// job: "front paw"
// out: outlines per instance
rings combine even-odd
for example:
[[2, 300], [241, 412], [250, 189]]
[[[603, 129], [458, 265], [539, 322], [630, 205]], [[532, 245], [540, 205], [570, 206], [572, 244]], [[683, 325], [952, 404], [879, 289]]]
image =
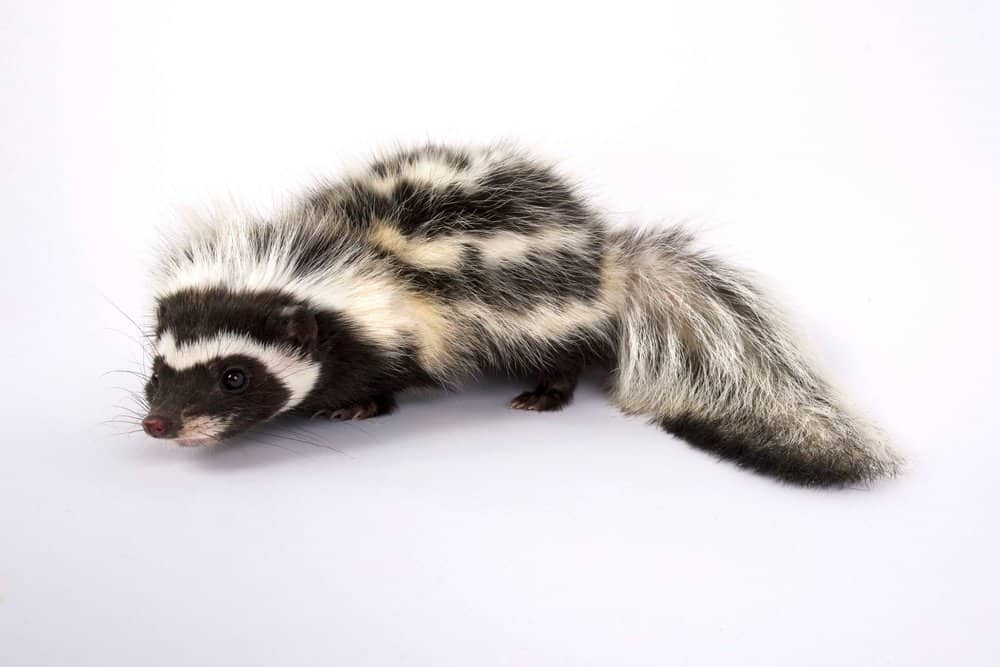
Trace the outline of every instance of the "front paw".
[[338, 408], [319, 410], [312, 415], [312, 419], [323, 418], [335, 421], [362, 420], [390, 413], [395, 405], [392, 398], [374, 397], [369, 399], [354, 402]]

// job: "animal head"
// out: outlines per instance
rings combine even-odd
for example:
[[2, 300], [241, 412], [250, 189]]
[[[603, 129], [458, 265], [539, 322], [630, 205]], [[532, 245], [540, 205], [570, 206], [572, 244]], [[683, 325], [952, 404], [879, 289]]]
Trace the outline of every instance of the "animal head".
[[207, 444], [231, 437], [298, 405], [315, 386], [321, 369], [317, 356], [318, 322], [310, 307], [278, 293], [235, 293], [221, 288], [183, 290], [158, 300], [155, 350], [150, 377], [145, 388], [150, 411], [141, 424], [151, 437], [169, 439], [186, 446]]

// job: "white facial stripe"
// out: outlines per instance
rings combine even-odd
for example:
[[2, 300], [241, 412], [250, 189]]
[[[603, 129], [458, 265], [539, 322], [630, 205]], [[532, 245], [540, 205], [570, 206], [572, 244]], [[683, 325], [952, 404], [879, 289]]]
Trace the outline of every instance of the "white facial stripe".
[[184, 421], [175, 439], [180, 444], [188, 446], [203, 444], [218, 441], [222, 434], [231, 423], [231, 418], [206, 416], [197, 416]]
[[290, 398], [280, 411], [285, 411], [298, 405], [314, 387], [320, 373], [320, 365], [302, 357], [290, 348], [260, 343], [246, 336], [226, 332], [178, 345], [172, 333], [168, 331], [162, 335], [157, 344], [157, 354], [161, 356], [165, 364], [178, 371], [187, 369], [199, 363], [206, 363], [214, 359], [231, 355], [242, 355], [250, 357], [258, 361], [289, 390]]

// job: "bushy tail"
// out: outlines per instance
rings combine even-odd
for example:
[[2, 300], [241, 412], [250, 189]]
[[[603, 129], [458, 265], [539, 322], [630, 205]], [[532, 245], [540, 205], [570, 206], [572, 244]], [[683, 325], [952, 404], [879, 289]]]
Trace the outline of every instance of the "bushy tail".
[[794, 483], [819, 486], [839, 486], [862, 483], [894, 474], [902, 462], [875, 428], [851, 412], [798, 348], [780, 316], [746, 276], [693, 249], [690, 236], [681, 229], [666, 231], [622, 231], [613, 233], [612, 240], [628, 269], [629, 278], [621, 320], [618, 359], [612, 390], [613, 399], [625, 413], [652, 415], [663, 428], [700, 448], [714, 452], [745, 467]]

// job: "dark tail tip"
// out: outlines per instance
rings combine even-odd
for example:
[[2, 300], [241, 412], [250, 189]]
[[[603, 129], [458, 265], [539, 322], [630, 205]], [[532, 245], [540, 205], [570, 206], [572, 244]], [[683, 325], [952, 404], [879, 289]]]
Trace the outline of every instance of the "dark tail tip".
[[803, 486], [835, 488], [866, 485], [878, 478], [895, 475], [895, 464], [878, 459], [862, 443], [845, 442], [837, 451], [810, 452], [795, 447], [795, 443], [784, 440], [772, 429], [760, 425], [740, 424], [738, 429], [723, 429], [706, 421], [688, 416], [660, 420], [661, 427], [695, 447], [718, 455], [744, 468], [785, 482]]

